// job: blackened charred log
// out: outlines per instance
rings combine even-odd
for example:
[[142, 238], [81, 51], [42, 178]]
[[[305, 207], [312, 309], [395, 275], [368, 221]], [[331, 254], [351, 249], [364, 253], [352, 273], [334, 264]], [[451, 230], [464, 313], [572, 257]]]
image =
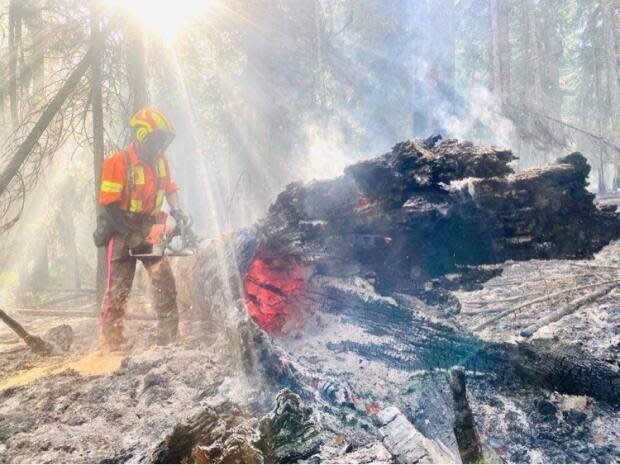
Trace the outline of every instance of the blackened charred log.
[[474, 266], [537, 258], [588, 258], [620, 234], [620, 220], [614, 211], [596, 208], [586, 187], [589, 168], [583, 155], [575, 153], [561, 159], [554, 164], [514, 175], [509, 165], [514, 158], [510, 151], [447, 140], [427, 150], [421, 140], [397, 144], [389, 154], [350, 166], [341, 178], [307, 184], [291, 184], [278, 197], [265, 220], [258, 225], [259, 248], [281, 257], [294, 257], [315, 267], [318, 272], [339, 275], [355, 273], [353, 266], [357, 266], [360, 273], [375, 273], [378, 287], [383, 293], [398, 292], [415, 293], [424, 287], [424, 282], [453, 273], [464, 274]]
[[[304, 325], [302, 312], [335, 314], [373, 336], [390, 337], [390, 344], [344, 337], [327, 345], [331, 353], [348, 352], [406, 370], [448, 369], [456, 365], [567, 393], [584, 394], [616, 404], [620, 402], [620, 382], [617, 368], [561, 346], [491, 344], [445, 322], [432, 321], [414, 310], [384, 299], [370, 301], [347, 290], [330, 287], [330, 278], [358, 278], [372, 283], [374, 290], [387, 297], [398, 293], [429, 300], [429, 296], [441, 295], [448, 282], [467, 281], [477, 266], [537, 258], [587, 258], [620, 235], [620, 218], [613, 209], [598, 209], [593, 202], [594, 197], [586, 189], [589, 167], [582, 155], [574, 153], [548, 166], [513, 175], [509, 164], [514, 158], [510, 151], [449, 140], [436, 145], [413, 140], [398, 145], [387, 155], [350, 166], [342, 177], [333, 180], [290, 185], [278, 197], [265, 218], [255, 226], [212, 243], [199, 254], [194, 269], [194, 306], [219, 316], [230, 303], [244, 300], [254, 319], [270, 334], [281, 334]], [[499, 268], [476, 275], [481, 282], [498, 272]], [[291, 379], [297, 375], [284, 366], [278, 368]]]
[[378, 344], [349, 340], [328, 345], [333, 353], [351, 352], [365, 359], [380, 361], [386, 365], [409, 371], [443, 369], [450, 369], [455, 366], [462, 366], [467, 370], [493, 374], [498, 383], [514, 386], [520, 384], [554, 390], [565, 394], [584, 395], [615, 405], [620, 405], [620, 370], [611, 364], [595, 359], [577, 347], [567, 346], [556, 342], [539, 340], [515, 344], [484, 341], [465, 330], [440, 321], [434, 321], [411, 309], [382, 300], [363, 298], [333, 287], [316, 277], [313, 281], [320, 288], [311, 292], [321, 296], [320, 305], [323, 311], [336, 313], [346, 321], [353, 322], [372, 336], [391, 337], [387, 343]]
[[233, 403], [226, 402], [213, 408], [208, 407], [198, 414], [176, 425], [168, 436], [156, 446], [151, 459], [152, 463], [160, 464], [173, 463], [263, 463], [263, 457], [262, 452], [253, 446], [254, 420]]
[[[489, 344], [485, 346], [475, 363], [490, 363], [498, 367], [498, 375], [499, 379], [517, 378], [533, 386], [543, 386], [566, 394], [577, 395], [588, 395], [616, 406], [620, 405], [620, 370], [611, 363], [593, 358], [577, 347], [546, 340], [537, 340], [529, 342], [523, 342], [516, 345], [512, 344]], [[472, 364], [472, 368], [476, 369], [476, 364]]]
[[318, 452], [321, 441], [318, 426], [312, 417], [312, 410], [304, 404], [300, 397], [288, 389], [284, 389], [277, 394], [274, 408], [271, 412], [260, 420], [258, 427], [260, 438], [254, 445], [263, 452], [267, 463], [296, 463], [309, 457]]

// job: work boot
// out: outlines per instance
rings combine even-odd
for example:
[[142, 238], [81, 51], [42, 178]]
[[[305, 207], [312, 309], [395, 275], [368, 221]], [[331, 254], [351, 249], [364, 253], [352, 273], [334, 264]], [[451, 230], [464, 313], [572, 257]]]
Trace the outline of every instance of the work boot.
[[127, 349], [127, 341], [123, 334], [124, 330], [122, 322], [117, 322], [113, 324], [104, 323], [101, 328], [101, 345], [105, 348], [111, 351], [122, 351]]
[[123, 337], [119, 338], [109, 339], [102, 337], [101, 347], [105, 349], [110, 352], [126, 352], [132, 349], [133, 345], [133, 342], [129, 342], [126, 338]]

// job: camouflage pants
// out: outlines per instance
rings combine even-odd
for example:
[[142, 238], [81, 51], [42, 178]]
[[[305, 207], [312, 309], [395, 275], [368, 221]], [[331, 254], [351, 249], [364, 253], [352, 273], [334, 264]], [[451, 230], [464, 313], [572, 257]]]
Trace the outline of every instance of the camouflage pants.
[[107, 289], [104, 297], [101, 321], [101, 327], [104, 343], [113, 348], [119, 347], [124, 341], [123, 328], [123, 321], [126, 305], [133, 282], [136, 268], [137, 260], [141, 260], [147, 272], [153, 287], [153, 304], [157, 314], [158, 322], [157, 343], [164, 344], [175, 341], [178, 335], [178, 312], [176, 300], [176, 286], [174, 276], [168, 260], [164, 257], [142, 257], [138, 258], [131, 255], [130, 251], [142, 253], [149, 251], [149, 246], [143, 242], [143, 238], [133, 233], [124, 236], [120, 235], [115, 235], [110, 238], [106, 251], [106, 267]]

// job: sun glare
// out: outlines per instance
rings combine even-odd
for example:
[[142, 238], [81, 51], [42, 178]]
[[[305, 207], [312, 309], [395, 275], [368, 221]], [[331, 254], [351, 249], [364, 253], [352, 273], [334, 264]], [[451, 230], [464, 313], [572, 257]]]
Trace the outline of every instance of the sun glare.
[[157, 32], [169, 40], [173, 40], [178, 32], [187, 22], [196, 17], [206, 13], [211, 2], [204, 0], [106, 0], [108, 5], [115, 8], [120, 8], [138, 19], [144, 26]]

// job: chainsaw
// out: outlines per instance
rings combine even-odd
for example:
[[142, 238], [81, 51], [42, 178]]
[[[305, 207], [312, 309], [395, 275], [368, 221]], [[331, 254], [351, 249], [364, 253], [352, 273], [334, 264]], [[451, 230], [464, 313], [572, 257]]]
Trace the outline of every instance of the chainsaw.
[[192, 228], [193, 224], [193, 220], [190, 216], [186, 222], [176, 223], [173, 227], [167, 224], [167, 214], [163, 214], [159, 222], [152, 226], [149, 234], [144, 241], [151, 246], [148, 253], [142, 253], [139, 249], [135, 251], [130, 251], [130, 256], [138, 258], [157, 258], [165, 256], [193, 256], [201, 241], [194, 233]]

